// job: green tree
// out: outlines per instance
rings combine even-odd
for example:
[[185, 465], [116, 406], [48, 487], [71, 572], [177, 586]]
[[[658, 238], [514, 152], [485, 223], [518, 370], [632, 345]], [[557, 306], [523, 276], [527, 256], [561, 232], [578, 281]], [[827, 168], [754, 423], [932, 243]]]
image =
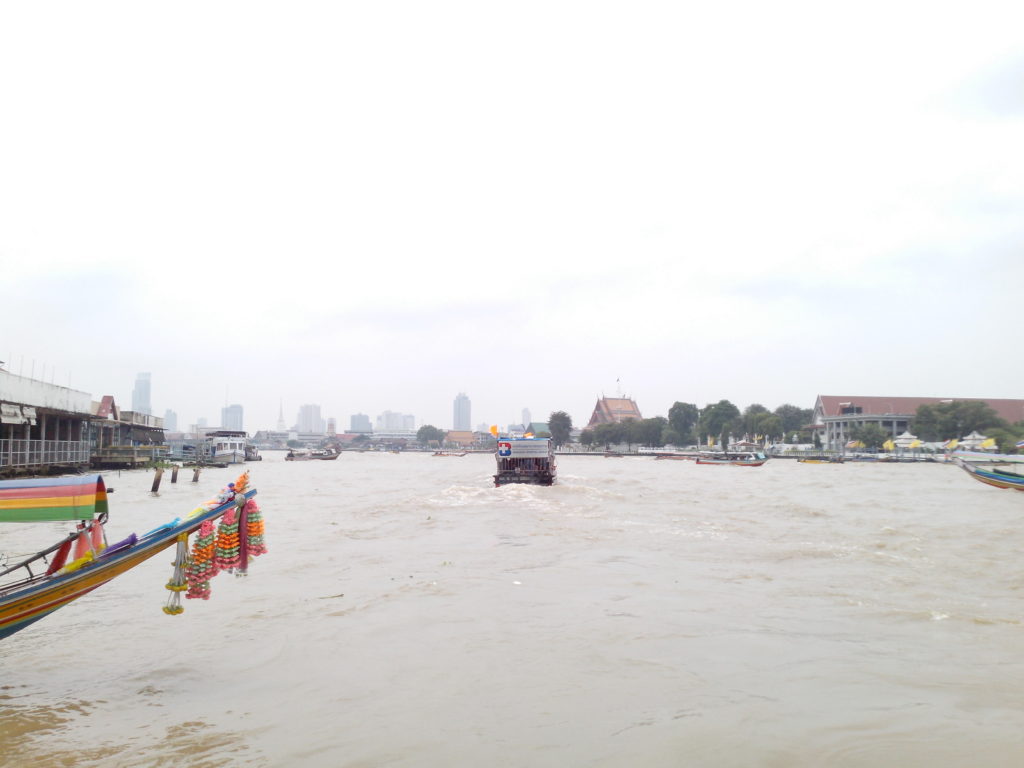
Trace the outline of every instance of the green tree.
[[668, 420], [663, 417], [654, 417], [652, 418], [630, 421], [628, 430], [631, 442], [650, 447], [659, 447], [663, 445], [663, 434], [668, 424]]
[[586, 447], [589, 448], [595, 443], [595, 436], [593, 430], [589, 429], [585, 429], [580, 433], [579, 442]]
[[755, 403], [750, 405], [744, 410], [742, 418], [744, 433], [752, 439], [761, 432], [757, 428], [759, 422], [762, 416], [769, 413], [768, 409], [762, 405]]
[[695, 441], [694, 429], [698, 423], [700, 412], [696, 405], [677, 401], [669, 410], [668, 417], [669, 426], [678, 437], [670, 442], [677, 443]]
[[1006, 429], [1008, 426], [989, 405], [980, 401], [953, 401], [919, 406], [911, 425], [911, 430], [922, 440], [931, 442], [963, 437], [973, 431], [983, 432], [996, 428]]
[[804, 428], [810, 424], [813, 418], [813, 409], [802, 409], [794, 405], [788, 404], [784, 404], [777, 407], [774, 412], [780, 418], [782, 425], [782, 433], [787, 435], [794, 432], [805, 431]]
[[748, 428], [748, 433], [753, 438], [760, 436], [762, 439], [766, 437], [775, 440], [782, 438], [784, 433], [781, 418], [777, 415], [766, 410], [751, 417]]
[[700, 436], [705, 439], [709, 436], [714, 437], [719, 444], [724, 444], [728, 435], [737, 433], [742, 428], [741, 415], [738, 407], [727, 400], [721, 400], [716, 404], [707, 406], [701, 411], [698, 423], [698, 428]]
[[548, 419], [548, 425], [551, 436], [557, 448], [571, 441], [572, 421], [570, 416], [565, 411], [556, 411], [551, 413]]
[[446, 432], [431, 425], [422, 425], [417, 432], [417, 440], [422, 445], [429, 445], [433, 443], [439, 444], [443, 442], [446, 436]]
[[859, 440], [869, 450], [878, 450], [885, 442], [891, 438], [891, 434], [876, 423], [867, 423], [857, 426], [851, 430], [851, 436], [853, 440]]

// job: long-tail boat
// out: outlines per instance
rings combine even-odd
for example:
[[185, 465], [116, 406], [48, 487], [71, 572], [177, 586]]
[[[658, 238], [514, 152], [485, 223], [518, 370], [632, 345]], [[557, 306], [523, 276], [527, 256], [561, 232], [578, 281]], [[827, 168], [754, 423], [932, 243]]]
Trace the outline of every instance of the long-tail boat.
[[[178, 569], [167, 586], [179, 603], [165, 608], [166, 613], [180, 613], [180, 594], [190, 587], [183, 575], [186, 562], [188, 535], [207, 524], [203, 531], [210, 532], [214, 519], [232, 520], [236, 560], [240, 541], [244, 556], [262, 553], [262, 520], [252, 499], [257, 490], [248, 487], [248, 476], [245, 472], [236, 483], [231, 483], [215, 498], [199, 506], [183, 519], [178, 518], [140, 537], [133, 533], [122, 541], [106, 545], [103, 528], [108, 518], [108, 493], [102, 475], [47, 479], [27, 479], [0, 481], [0, 523], [71, 521], [78, 523], [75, 530], [48, 548], [10, 565], [0, 561], [0, 639], [6, 638], [113, 579], [175, 544], [179, 545]], [[258, 520], [258, 549], [245, 551], [251, 545], [253, 528], [244, 528], [249, 510], [254, 512], [248, 521]]]
[[980, 482], [1002, 489], [1013, 489], [1024, 492], [1024, 474], [1009, 471], [1004, 469], [990, 468], [984, 469], [976, 465], [958, 458], [955, 462], [972, 477]]
[[768, 459], [764, 453], [757, 451], [727, 451], [723, 452], [703, 452], [696, 458], [696, 465], [724, 465], [754, 467], [762, 466]]

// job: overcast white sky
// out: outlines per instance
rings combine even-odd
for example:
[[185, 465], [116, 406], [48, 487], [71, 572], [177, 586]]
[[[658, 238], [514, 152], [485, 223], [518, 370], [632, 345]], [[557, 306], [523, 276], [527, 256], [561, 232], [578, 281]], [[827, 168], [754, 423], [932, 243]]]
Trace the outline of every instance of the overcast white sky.
[[183, 425], [203, 416], [217, 424], [224, 402], [243, 404], [249, 431], [276, 426], [280, 402], [290, 425], [302, 403], [317, 403], [344, 428], [351, 413], [412, 412], [420, 423], [451, 427], [453, 398], [462, 390], [472, 399], [472, 423], [510, 423], [527, 406], [538, 420], [559, 408], [585, 424], [598, 394], [631, 393], [646, 416], [664, 415], [674, 401], [813, 405], [816, 394], [1024, 397], [1020, 335], [1024, 273], [1024, 7], [1018, 2], [926, 3], [440, 2], [5, 3], [0, 10], [0, 357], [9, 369], [115, 399], [129, 407], [136, 373], [151, 371], [154, 412], [174, 409]]

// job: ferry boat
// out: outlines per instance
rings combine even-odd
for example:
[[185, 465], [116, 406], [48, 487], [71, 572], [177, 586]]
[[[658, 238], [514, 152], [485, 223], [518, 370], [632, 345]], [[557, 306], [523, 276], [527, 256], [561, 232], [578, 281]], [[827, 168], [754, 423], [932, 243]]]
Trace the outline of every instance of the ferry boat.
[[207, 461], [211, 463], [222, 464], [240, 464], [247, 460], [247, 435], [244, 431], [224, 430], [219, 430], [207, 433], [202, 451]]
[[498, 438], [496, 453], [497, 472], [494, 476], [494, 482], [496, 487], [508, 484], [528, 484], [548, 486], [553, 485], [556, 479], [556, 463], [553, 444], [549, 438], [505, 438]]

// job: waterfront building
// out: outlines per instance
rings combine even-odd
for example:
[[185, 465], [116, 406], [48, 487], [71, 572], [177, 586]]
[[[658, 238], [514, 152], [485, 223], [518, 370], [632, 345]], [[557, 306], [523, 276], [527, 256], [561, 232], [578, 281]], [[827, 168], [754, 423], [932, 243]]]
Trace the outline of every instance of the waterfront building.
[[532, 434], [535, 437], [550, 437], [551, 435], [548, 423], [536, 422], [529, 422], [524, 427], [524, 433]]
[[233, 404], [222, 408], [221, 415], [221, 427], [226, 430], [239, 431], [244, 431], [243, 422], [243, 407], [238, 404]]
[[456, 431], [463, 431], [467, 432], [471, 430], [471, 401], [465, 394], [460, 392], [456, 397], [453, 404], [453, 429]]
[[151, 373], [138, 373], [136, 379], [132, 395], [132, 411], [138, 413], [151, 414]]
[[923, 405], [935, 405], [957, 401], [973, 401], [985, 403], [1002, 418], [1011, 423], [1024, 421], [1024, 400], [1015, 399], [966, 398], [879, 397], [875, 396], [836, 396], [818, 395], [813, 412], [811, 427], [818, 431], [823, 449], [840, 450], [852, 439], [852, 431], [866, 424], [876, 424], [891, 435], [893, 439], [909, 429], [919, 407]]
[[617, 423], [632, 419], [641, 420], [642, 416], [636, 403], [629, 397], [612, 398], [600, 397], [597, 402], [587, 428], [591, 428], [600, 424]]
[[92, 399], [90, 394], [30, 378], [16, 375], [0, 368], [0, 475], [41, 473], [55, 469], [71, 471], [88, 467], [90, 460], [89, 422], [92, 415]]
[[373, 431], [369, 416], [361, 413], [350, 415], [350, 433], [368, 433]]

